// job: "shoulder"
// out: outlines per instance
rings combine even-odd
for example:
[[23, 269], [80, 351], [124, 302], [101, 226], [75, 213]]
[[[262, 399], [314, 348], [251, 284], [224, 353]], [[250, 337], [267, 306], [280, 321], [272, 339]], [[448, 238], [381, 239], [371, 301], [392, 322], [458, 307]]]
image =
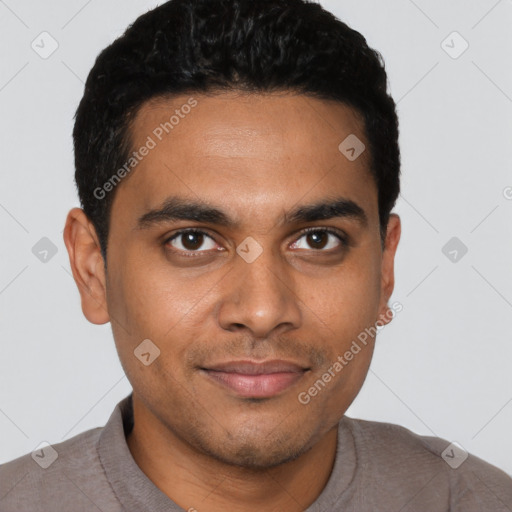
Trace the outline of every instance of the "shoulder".
[[18, 510], [48, 510], [49, 505], [58, 506], [58, 510], [90, 510], [98, 498], [112, 502], [113, 494], [105, 477], [96, 448], [103, 426], [83, 432], [61, 443], [44, 446], [37, 450], [0, 465], [0, 511], [7, 512]]
[[364, 462], [367, 482], [385, 487], [387, 492], [409, 495], [417, 500], [429, 500], [431, 495], [446, 501], [451, 510], [469, 511], [485, 509], [499, 511], [512, 510], [512, 478], [502, 470], [467, 452], [460, 446], [438, 437], [421, 436], [401, 426], [394, 424], [362, 420], [345, 417], [343, 421], [352, 433], [358, 454]]

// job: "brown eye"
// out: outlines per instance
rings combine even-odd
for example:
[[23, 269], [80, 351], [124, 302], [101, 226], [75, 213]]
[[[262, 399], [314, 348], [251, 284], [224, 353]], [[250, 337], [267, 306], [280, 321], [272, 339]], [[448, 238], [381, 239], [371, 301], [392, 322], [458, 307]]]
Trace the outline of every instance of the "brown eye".
[[216, 246], [212, 238], [204, 232], [196, 230], [185, 230], [177, 233], [166, 241], [166, 245], [169, 245], [179, 252], [203, 252], [214, 249]]
[[204, 235], [200, 233], [194, 233], [186, 233], [182, 235], [182, 245], [188, 250], [196, 250], [200, 248], [203, 242]]
[[306, 237], [308, 244], [315, 249], [322, 249], [327, 245], [329, 236], [324, 232], [320, 232], [316, 231], [318, 232], [308, 233]]
[[[328, 252], [329, 249], [343, 248], [348, 245], [346, 238], [342, 234], [330, 229], [322, 229], [314, 228], [304, 232], [302, 236], [292, 245], [292, 248], [297, 249], [312, 249], [321, 252]], [[305, 239], [305, 243], [299, 242]]]

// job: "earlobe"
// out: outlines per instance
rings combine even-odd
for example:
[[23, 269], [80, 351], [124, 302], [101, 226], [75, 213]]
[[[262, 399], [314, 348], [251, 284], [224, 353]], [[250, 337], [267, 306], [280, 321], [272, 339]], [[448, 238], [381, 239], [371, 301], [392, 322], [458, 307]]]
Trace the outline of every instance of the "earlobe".
[[382, 264], [381, 273], [382, 277], [381, 284], [381, 303], [379, 313], [379, 323], [385, 325], [389, 323], [393, 316], [389, 307], [388, 303], [394, 288], [394, 261], [401, 234], [401, 223], [400, 218], [397, 214], [391, 213], [387, 227], [385, 246], [382, 256]]
[[104, 324], [110, 320], [107, 307], [106, 296], [106, 279], [103, 259], [97, 235], [93, 225], [81, 208], [73, 208], [67, 215], [63, 236], [69, 257], [72, 273], [80, 294], [83, 313], [90, 322], [96, 324]]

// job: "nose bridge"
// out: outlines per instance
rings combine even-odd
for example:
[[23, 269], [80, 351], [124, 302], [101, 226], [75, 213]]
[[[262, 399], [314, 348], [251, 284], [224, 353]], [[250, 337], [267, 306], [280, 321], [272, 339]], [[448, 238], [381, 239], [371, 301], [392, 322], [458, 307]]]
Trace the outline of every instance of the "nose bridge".
[[266, 337], [273, 329], [282, 324], [287, 324], [288, 328], [295, 328], [299, 325], [301, 316], [293, 283], [284, 261], [269, 248], [258, 247], [250, 240], [239, 245], [235, 263], [236, 268], [230, 280], [229, 289], [225, 295], [219, 314], [219, 320], [223, 328], [230, 330], [244, 326], [252, 331], [254, 337]]

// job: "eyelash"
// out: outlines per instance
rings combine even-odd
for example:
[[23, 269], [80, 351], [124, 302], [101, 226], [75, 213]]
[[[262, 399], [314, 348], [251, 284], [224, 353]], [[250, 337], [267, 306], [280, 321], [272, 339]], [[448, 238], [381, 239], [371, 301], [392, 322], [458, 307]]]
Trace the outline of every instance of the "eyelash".
[[[300, 235], [295, 241], [299, 240], [306, 235], [310, 233], [317, 233], [315, 232], [326, 233], [335, 236], [339, 241], [342, 248], [346, 248], [349, 244], [347, 235], [342, 232], [332, 228], [323, 228], [313, 227], [304, 229], [300, 234]], [[184, 234], [192, 233], [205, 235], [213, 240], [215, 239], [208, 233], [202, 230], [194, 228], [189, 228], [180, 230], [164, 241], [164, 246], [167, 246], [168, 243]], [[171, 251], [179, 253], [185, 257], [196, 257], [207, 251], [183, 251], [179, 249], [171, 249]], [[311, 249], [312, 251], [319, 252], [330, 252], [328, 251]]]

